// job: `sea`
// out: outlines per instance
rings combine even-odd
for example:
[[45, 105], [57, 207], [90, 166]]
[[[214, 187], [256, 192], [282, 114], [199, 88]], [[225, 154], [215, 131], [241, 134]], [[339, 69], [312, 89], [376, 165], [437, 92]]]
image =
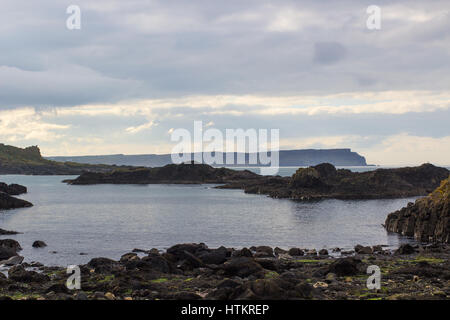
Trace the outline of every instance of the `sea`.
[[[245, 194], [242, 190], [230, 190], [216, 189], [214, 185], [106, 185], [72, 186], [61, 182], [75, 176], [46, 176], [0, 175], [0, 181], [28, 186], [28, 193], [20, 197], [33, 203], [34, 207], [14, 210], [0, 211], [0, 228], [22, 232], [17, 235], [0, 237], [16, 239], [24, 249], [20, 252], [27, 262], [38, 262], [48, 265], [63, 266], [86, 263], [95, 256], [116, 259], [135, 248], [146, 249], [156, 248], [162, 250], [179, 243], [202, 242], [212, 248], [222, 246], [238, 248], [265, 245], [287, 249], [293, 247], [310, 249], [335, 248], [350, 249], [357, 245], [383, 245], [393, 249], [404, 243], [412, 243], [413, 239], [386, 232], [382, 225], [389, 213], [395, 211], [416, 200], [416, 198], [370, 200], [325, 200], [310, 202], [299, 202], [286, 199], [273, 199], [264, 195]], [[32, 248], [32, 242], [42, 239], [48, 246], [43, 248]], [[297, 168], [280, 168], [279, 175], [291, 175]], [[371, 170], [378, 167], [349, 167], [354, 171]], [[256, 173], [259, 168], [252, 168]]]

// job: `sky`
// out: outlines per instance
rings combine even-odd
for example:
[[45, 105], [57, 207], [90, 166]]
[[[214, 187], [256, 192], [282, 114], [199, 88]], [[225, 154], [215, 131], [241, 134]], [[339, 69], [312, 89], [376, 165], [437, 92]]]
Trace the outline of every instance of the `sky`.
[[[427, 162], [442, 165], [450, 165], [450, 2], [446, 0], [409, 0], [387, 1], [341, 0], [272, 1], [266, 0], [143, 0], [49, 1], [1, 0], [0, 16], [0, 143], [20, 146], [39, 145], [45, 156], [77, 155], [170, 153], [174, 144], [170, 139], [172, 130], [179, 128], [193, 130], [194, 121], [202, 121], [206, 126], [220, 129], [280, 129], [280, 149], [327, 148], [350, 148], [367, 158], [368, 163], [384, 165], [416, 165]], [[66, 11], [71, 4], [81, 8], [81, 29], [69, 30], [65, 24], [70, 15]], [[381, 8], [381, 29], [369, 30], [366, 23], [370, 15], [366, 11], [371, 4]]]

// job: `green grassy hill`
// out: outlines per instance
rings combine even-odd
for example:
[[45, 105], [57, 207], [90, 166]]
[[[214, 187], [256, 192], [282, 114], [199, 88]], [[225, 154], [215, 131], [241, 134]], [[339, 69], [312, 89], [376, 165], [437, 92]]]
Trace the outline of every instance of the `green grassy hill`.
[[116, 166], [104, 165], [94, 165], [82, 164], [71, 162], [58, 162], [44, 159], [41, 154], [40, 149], [36, 146], [29, 147], [24, 149], [8, 145], [0, 144], [0, 174], [16, 174], [39, 175], [77, 175], [86, 171], [105, 172], [118, 168]]

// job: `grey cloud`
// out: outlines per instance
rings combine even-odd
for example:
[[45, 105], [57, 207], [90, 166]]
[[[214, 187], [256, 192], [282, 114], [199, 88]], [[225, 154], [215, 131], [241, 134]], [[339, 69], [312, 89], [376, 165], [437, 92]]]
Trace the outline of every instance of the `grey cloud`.
[[347, 52], [345, 48], [342, 44], [335, 42], [318, 42], [320, 43], [315, 43], [314, 48], [314, 61], [320, 64], [326, 64], [324, 65], [332, 64], [336, 63], [345, 58]]
[[[325, 94], [366, 90], [447, 90], [450, 85], [450, 44], [448, 40], [449, 20], [437, 19], [424, 22], [410, 21], [401, 15], [405, 8], [422, 12], [442, 12], [450, 9], [450, 4], [445, 0], [429, 2], [399, 0], [379, 3], [384, 11], [391, 14], [379, 32], [370, 32], [365, 29], [366, 7], [372, 3], [355, 0], [336, 1], [256, 1], [206, 1], [202, 0], [182, 1], [126, 1], [110, 0], [96, 1], [78, 0], [82, 13], [82, 30], [69, 32], [65, 27], [66, 7], [73, 2], [44, 0], [31, 4], [24, 0], [3, 0], [0, 27], [3, 49], [0, 58], [0, 80], [8, 86], [0, 92], [0, 107], [15, 105], [72, 105], [97, 102], [113, 102], [118, 100], [201, 94], [254, 94], [277, 95], [309, 93]], [[274, 31], [269, 27], [284, 13], [287, 31]], [[10, 68], [17, 71], [5, 73], [4, 68]]]

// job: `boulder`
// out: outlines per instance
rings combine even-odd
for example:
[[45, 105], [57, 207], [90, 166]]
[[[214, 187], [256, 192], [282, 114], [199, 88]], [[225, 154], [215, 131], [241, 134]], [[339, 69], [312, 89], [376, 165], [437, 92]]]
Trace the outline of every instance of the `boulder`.
[[319, 251], [319, 255], [324, 256], [328, 255], [328, 253], [329, 255], [328, 250], [324, 249], [322, 249]]
[[298, 248], [291, 248], [290, 250], [289, 248], [288, 254], [291, 256], [303, 256], [305, 254], [304, 251]]
[[33, 271], [28, 271], [22, 266], [24, 265], [18, 265], [11, 267], [8, 271], [8, 275], [9, 279], [19, 282], [28, 283], [42, 283], [50, 281], [50, 279], [47, 275]]
[[368, 246], [364, 246], [357, 244], [354, 249], [357, 254], [372, 254], [373, 252], [372, 248]]
[[332, 263], [328, 268], [328, 273], [333, 273], [337, 275], [338, 276], [350, 276], [357, 275], [364, 272], [361, 270], [363, 269], [363, 265], [361, 260], [354, 258], [348, 257], [350, 258], [345, 258], [339, 259]]
[[254, 261], [254, 259], [245, 257], [237, 257], [230, 260], [223, 264], [223, 269], [226, 275], [231, 276], [237, 276], [243, 278], [262, 272], [263, 270], [262, 266]]
[[0, 240], [0, 260], [6, 260], [12, 257], [16, 256], [18, 251], [22, 250], [21, 246], [20, 245], [16, 240], [10, 239], [2, 239], [4, 240]]
[[228, 251], [225, 247], [221, 247], [213, 250], [203, 252], [198, 255], [198, 257], [203, 263], [208, 264], [214, 264], [218, 265], [223, 263], [225, 262], [227, 257]]
[[22, 263], [24, 259], [24, 257], [20, 256], [14, 256], [12, 257], [8, 258], [10, 259], [0, 261], [0, 265], [11, 266], [18, 265]]
[[38, 240], [36, 241], [34, 241], [32, 245], [33, 248], [42, 248], [47, 246], [47, 245], [44, 241]]
[[253, 253], [249, 249], [244, 247], [243, 249], [234, 251], [232, 254], [233, 257], [253, 257]]
[[402, 244], [395, 252], [396, 255], [404, 255], [413, 254], [415, 253], [415, 249], [409, 244]]
[[142, 270], [150, 270], [157, 271], [163, 273], [170, 273], [173, 269], [169, 261], [168, 261], [164, 258], [162, 256], [156, 255], [150, 255], [145, 257], [144, 257], [139, 261], [137, 263], [137, 268], [141, 269]]
[[16, 184], [12, 184], [8, 185], [4, 183], [0, 183], [0, 192], [3, 192], [10, 195], [20, 195], [26, 193], [27, 193], [27, 188], [23, 186]]
[[94, 258], [86, 265], [89, 267], [94, 269], [96, 273], [112, 273], [112, 272], [120, 269], [120, 265], [118, 262], [108, 258], [100, 257], [98, 258]]
[[203, 252], [208, 251], [208, 247], [203, 243], [198, 244], [194, 243], [188, 243], [184, 244], [178, 244], [168, 249], [167, 249], [166, 253], [171, 255], [177, 259], [178, 260], [183, 260], [185, 256], [185, 252], [187, 252], [195, 256], [196, 256]]
[[10, 195], [6, 193], [2, 192], [0, 192], [0, 210], [6, 210], [11, 209], [22, 208], [31, 207], [32, 205], [31, 203], [24, 200], [13, 197]]

